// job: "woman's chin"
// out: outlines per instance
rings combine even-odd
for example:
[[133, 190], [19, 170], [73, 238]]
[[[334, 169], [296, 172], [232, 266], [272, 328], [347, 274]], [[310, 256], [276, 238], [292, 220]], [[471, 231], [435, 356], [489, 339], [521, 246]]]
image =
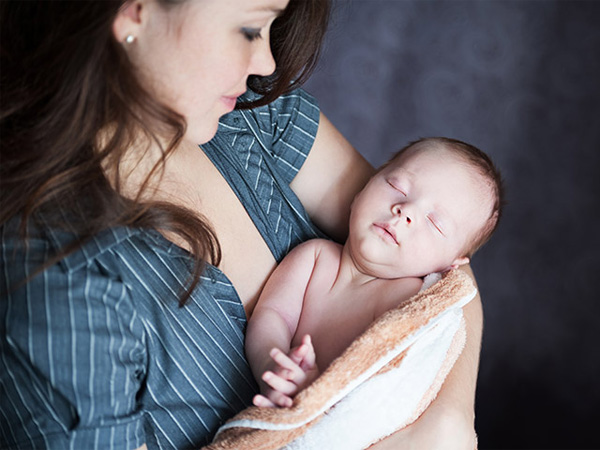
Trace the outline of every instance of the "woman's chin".
[[184, 137], [185, 141], [192, 142], [198, 145], [201, 145], [206, 143], [213, 139], [217, 132], [218, 128], [219, 121], [217, 120], [210, 126], [197, 127], [203, 129], [199, 129], [193, 130], [188, 124], [188, 129]]

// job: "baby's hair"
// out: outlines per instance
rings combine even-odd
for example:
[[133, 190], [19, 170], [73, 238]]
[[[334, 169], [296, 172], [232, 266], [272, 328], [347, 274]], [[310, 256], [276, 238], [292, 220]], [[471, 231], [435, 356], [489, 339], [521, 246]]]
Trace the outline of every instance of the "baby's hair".
[[493, 205], [490, 215], [485, 224], [473, 239], [468, 243], [463, 255], [471, 258], [473, 254], [487, 242], [497, 228], [505, 202], [505, 198], [503, 181], [500, 172], [488, 155], [473, 145], [454, 139], [443, 137], [430, 137], [428, 138], [422, 138], [409, 144], [397, 152], [386, 165], [399, 158], [409, 150], [416, 151], [421, 151], [440, 147], [453, 152], [459, 156], [470, 166], [476, 170], [483, 177], [491, 191], [493, 198]]

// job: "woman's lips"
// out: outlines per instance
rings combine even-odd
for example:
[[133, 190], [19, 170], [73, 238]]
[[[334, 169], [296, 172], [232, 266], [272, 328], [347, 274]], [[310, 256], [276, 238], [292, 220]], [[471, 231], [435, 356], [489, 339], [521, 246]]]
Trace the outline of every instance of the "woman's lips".
[[389, 224], [385, 223], [374, 223], [373, 225], [376, 232], [386, 241], [390, 243], [395, 245], [399, 245], [395, 231]]
[[222, 100], [227, 106], [230, 111], [231, 111], [236, 108], [235, 107], [237, 103], [239, 97], [243, 95], [245, 92], [245, 90], [241, 90], [231, 95], [226, 95], [222, 96]]
[[237, 97], [231, 97], [223, 96], [222, 99], [223, 102], [227, 107], [229, 111], [233, 111], [235, 108], [237, 101]]

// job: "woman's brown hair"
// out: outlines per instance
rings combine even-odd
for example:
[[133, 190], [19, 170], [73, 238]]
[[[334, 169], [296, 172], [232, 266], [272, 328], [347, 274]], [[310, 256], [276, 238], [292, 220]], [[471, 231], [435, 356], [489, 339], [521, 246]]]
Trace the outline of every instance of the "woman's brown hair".
[[[42, 217], [49, 226], [69, 229], [77, 238], [39, 270], [57, 261], [103, 230], [117, 226], [128, 226], [174, 233], [186, 242], [195, 258], [188, 288], [181, 298], [183, 305], [200, 279], [204, 261], [219, 264], [220, 248], [208, 221], [185, 208], [163, 202], [142, 201], [141, 190], [136, 199], [123, 197], [118, 181], [110, 183], [105, 173], [118, 174], [120, 162], [140, 132], [151, 141], [159, 142], [159, 138], [148, 125], [157, 121], [166, 127], [170, 140], [152, 173], [160, 171], [166, 158], [177, 146], [185, 133], [186, 125], [184, 118], [158, 102], [142, 88], [122, 47], [113, 36], [112, 24], [124, 0], [74, 1], [18, 1], [2, 0], [0, 4], [0, 190], [3, 194], [0, 209], [0, 226], [19, 215], [23, 242], [27, 242], [26, 225]], [[267, 104], [305, 80], [314, 66], [325, 31], [329, 12], [328, 0], [290, 0], [288, 7], [272, 25], [270, 45], [278, 68], [270, 77], [252, 77], [247, 84], [262, 97], [253, 103], [238, 106], [244, 108]], [[182, 0], [157, 0], [166, 7], [175, 7]], [[108, 129], [110, 139], [98, 139], [98, 131]]]

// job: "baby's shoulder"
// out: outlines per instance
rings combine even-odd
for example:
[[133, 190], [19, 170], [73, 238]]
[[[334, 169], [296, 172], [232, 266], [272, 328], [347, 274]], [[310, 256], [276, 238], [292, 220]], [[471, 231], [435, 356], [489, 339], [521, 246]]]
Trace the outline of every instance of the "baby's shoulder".
[[329, 280], [331, 273], [334, 280], [339, 266], [343, 247], [338, 243], [325, 239], [312, 239], [295, 247], [289, 255], [294, 257], [298, 261], [309, 261], [313, 264], [311, 282], [312, 284], [318, 279], [322, 282], [333, 282], [323, 280]]
[[386, 287], [394, 292], [396, 297], [396, 302], [400, 303], [404, 300], [406, 300], [416, 294], [420, 291], [423, 285], [423, 279], [418, 277], [404, 277], [400, 278], [388, 280], [389, 285]]
[[375, 308], [375, 318], [389, 310], [399, 306], [418, 293], [422, 287], [424, 281], [420, 278], [414, 277], [403, 277], [400, 278], [385, 280], [378, 284], [377, 306]]
[[329, 257], [334, 256], [339, 258], [342, 250], [342, 246], [336, 242], [325, 239], [316, 238], [303, 242], [293, 249], [291, 253], [313, 253], [316, 259], [323, 257]]
[[343, 246], [333, 241], [325, 239], [314, 239], [314, 248], [316, 253], [317, 261], [327, 262], [329, 263], [333, 260], [338, 262], [341, 258]]

